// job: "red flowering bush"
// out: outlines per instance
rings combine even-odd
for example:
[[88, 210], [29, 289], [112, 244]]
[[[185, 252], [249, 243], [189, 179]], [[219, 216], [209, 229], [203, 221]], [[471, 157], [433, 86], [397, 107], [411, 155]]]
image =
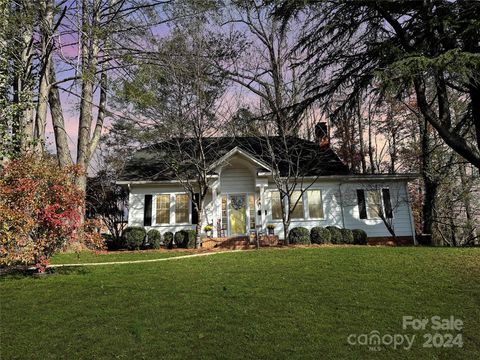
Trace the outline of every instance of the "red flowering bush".
[[38, 160], [31, 157], [26, 157], [10, 161], [0, 170], [0, 266], [9, 266], [21, 264], [28, 265], [33, 264], [42, 272], [48, 263], [48, 259], [57, 251], [71, 242], [76, 240], [80, 230], [84, 194], [75, 187], [74, 179], [79, 170], [75, 167], [60, 169], [53, 160]]

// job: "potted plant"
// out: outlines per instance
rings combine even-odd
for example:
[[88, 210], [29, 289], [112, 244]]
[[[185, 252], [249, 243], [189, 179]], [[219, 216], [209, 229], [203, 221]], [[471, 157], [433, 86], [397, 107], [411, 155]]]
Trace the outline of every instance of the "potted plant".
[[274, 235], [274, 233], [275, 225], [273, 224], [268, 224], [267, 227], [268, 231], [268, 235]]
[[204, 231], [207, 233], [207, 237], [211, 238], [210, 237], [212, 236], [213, 226], [212, 224], [209, 224], [204, 227]]

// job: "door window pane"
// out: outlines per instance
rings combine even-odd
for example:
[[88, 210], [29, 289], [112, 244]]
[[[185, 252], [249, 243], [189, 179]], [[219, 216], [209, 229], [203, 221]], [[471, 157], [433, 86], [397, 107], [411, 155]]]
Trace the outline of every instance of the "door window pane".
[[255, 201], [254, 196], [253, 194], [249, 194], [249, 207], [250, 225], [250, 229], [255, 229], [255, 218], [256, 214], [255, 209]]

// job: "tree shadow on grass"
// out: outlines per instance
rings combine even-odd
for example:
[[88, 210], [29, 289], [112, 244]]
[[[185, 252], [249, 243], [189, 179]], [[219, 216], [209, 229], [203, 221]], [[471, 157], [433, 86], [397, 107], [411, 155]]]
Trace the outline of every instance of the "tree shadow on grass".
[[0, 279], [14, 279], [35, 278], [39, 279], [59, 275], [86, 275], [91, 273], [91, 269], [85, 267], [75, 266], [70, 267], [63, 267], [47, 268], [44, 273], [38, 273], [35, 269], [31, 269], [23, 267], [19, 267], [8, 269], [3, 269], [0, 272]]

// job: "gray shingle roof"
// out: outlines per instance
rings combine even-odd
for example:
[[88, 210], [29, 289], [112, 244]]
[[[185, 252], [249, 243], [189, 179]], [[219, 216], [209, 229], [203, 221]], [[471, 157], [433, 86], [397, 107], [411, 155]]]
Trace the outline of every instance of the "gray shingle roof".
[[[210, 165], [235, 148], [241, 149], [271, 167], [274, 163], [278, 163], [281, 175], [286, 176], [289, 170], [298, 171], [299, 176], [318, 176], [347, 175], [351, 173], [346, 165], [342, 162], [331, 148], [321, 149], [317, 143], [294, 137], [287, 138], [285, 142], [279, 137], [262, 138], [258, 137], [212, 137], [202, 139], [202, 145], [205, 150], [207, 164]], [[176, 180], [179, 173], [190, 178], [195, 178], [196, 173], [195, 162], [190, 160], [199, 154], [199, 142], [193, 138], [178, 138], [156, 144], [137, 150], [128, 161], [119, 181], [153, 181]], [[277, 159], [272, 161], [272, 151]]]

